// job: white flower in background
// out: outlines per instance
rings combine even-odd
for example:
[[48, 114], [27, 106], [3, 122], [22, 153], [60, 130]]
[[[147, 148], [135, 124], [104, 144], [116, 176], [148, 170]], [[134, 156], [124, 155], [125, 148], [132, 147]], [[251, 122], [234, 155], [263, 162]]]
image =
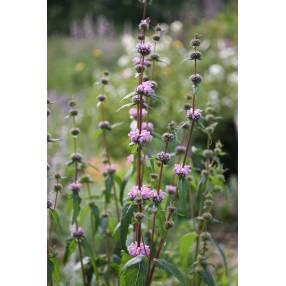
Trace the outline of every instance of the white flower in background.
[[228, 76], [227, 80], [229, 84], [234, 84], [236, 85], [238, 81], [238, 76], [237, 72], [232, 72], [234, 73], [230, 73]]
[[178, 33], [182, 31], [183, 25], [181, 21], [173, 21], [175, 22], [171, 23], [170, 28], [171, 31], [175, 33]]
[[122, 67], [127, 66], [130, 60], [128, 56], [126, 55], [122, 55], [118, 60], [118, 66]]
[[130, 34], [124, 34], [121, 39], [121, 42], [123, 46], [126, 50], [129, 54], [130, 53], [134, 52], [134, 48], [136, 44], [134, 37]]
[[227, 59], [235, 55], [236, 54], [234, 48], [230, 46], [227, 43], [224, 39], [219, 39], [217, 42], [217, 46], [219, 51], [218, 54], [221, 59]]
[[133, 70], [129, 68], [127, 68], [123, 70], [122, 75], [123, 78], [129, 78], [133, 76], [134, 74]]
[[206, 51], [210, 46], [210, 41], [208, 39], [204, 39], [201, 43], [201, 46], [200, 47], [202, 51]]
[[161, 40], [157, 45], [157, 49], [158, 53], [159, 51], [163, 51], [169, 49], [173, 41], [173, 40], [170, 36], [166, 35], [164, 35], [161, 39]]
[[233, 103], [232, 99], [228, 97], [224, 97], [222, 100], [222, 105], [229, 108], [233, 107]]
[[219, 97], [219, 94], [217, 90], [211, 90], [208, 94], [210, 100], [213, 105], [217, 105]]
[[224, 69], [221, 65], [217, 64], [214, 64], [209, 67], [207, 77], [206, 75], [207, 80], [211, 82], [218, 81], [222, 80], [224, 77]]
[[169, 25], [165, 23], [161, 23], [160, 26], [162, 30], [164, 33], [165, 35], [169, 30]]

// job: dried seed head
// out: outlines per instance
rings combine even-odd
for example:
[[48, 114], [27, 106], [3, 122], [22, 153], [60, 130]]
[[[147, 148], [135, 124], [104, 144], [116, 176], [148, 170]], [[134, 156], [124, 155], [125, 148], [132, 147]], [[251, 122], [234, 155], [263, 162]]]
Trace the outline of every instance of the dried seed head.
[[191, 53], [190, 56], [190, 60], [201, 60], [201, 53], [199, 51], [195, 51]]
[[176, 155], [180, 155], [185, 153], [186, 149], [186, 147], [184, 146], [177, 146], [176, 149]]
[[47, 116], [49, 116], [51, 112], [49, 108], [47, 110]]
[[78, 128], [72, 128], [71, 131], [70, 131], [73, 136], [76, 136], [80, 134], [80, 129]]
[[185, 104], [184, 105], [184, 110], [189, 110], [191, 108], [191, 104], [187, 103]]
[[69, 103], [70, 108], [71, 107], [75, 107], [76, 105], [76, 101], [74, 100], [70, 100]]
[[151, 179], [155, 180], [156, 179], [160, 176], [159, 175], [155, 173], [151, 173], [150, 175]]
[[52, 207], [52, 203], [49, 199], [47, 202], [47, 208], [51, 208]]
[[107, 78], [103, 78], [102, 77], [101, 82], [103, 85], [107, 85], [109, 82]]
[[154, 53], [150, 55], [150, 60], [153, 61], [158, 61], [160, 57], [158, 56], [160, 55]]
[[140, 64], [139, 64], [135, 66], [135, 69], [137, 73], [143, 73], [145, 69], [145, 66]]
[[174, 225], [174, 224], [173, 220], [169, 219], [171, 220], [167, 220], [165, 223], [165, 227], [168, 229], [172, 228]]
[[211, 158], [213, 155], [213, 151], [209, 149], [207, 149], [203, 151], [203, 156], [207, 158]]
[[168, 210], [170, 213], [174, 213], [176, 209], [176, 207], [174, 206], [170, 206], [169, 205]]
[[168, 123], [168, 128], [172, 130], [173, 129], [176, 127], [176, 122], [174, 121], [172, 121]]
[[98, 101], [100, 102], [104, 102], [106, 100], [106, 96], [104, 95], [99, 95], [97, 98]]
[[54, 186], [54, 191], [57, 192], [61, 191], [63, 188], [62, 184], [58, 183], [57, 182]]
[[98, 125], [100, 129], [111, 130], [111, 127], [109, 121], [100, 121]]
[[197, 33], [191, 41], [191, 45], [194, 47], [199, 47], [200, 45], [200, 38], [199, 40], [198, 35]]
[[141, 220], [144, 218], [144, 214], [142, 212], [138, 212], [134, 214], [134, 217], [138, 220], [140, 221]]
[[69, 115], [74, 117], [78, 115], [78, 110], [74, 109], [72, 109], [69, 111]]
[[211, 239], [211, 234], [208, 232], [203, 232], [200, 234], [200, 238], [201, 237], [203, 241], [206, 241]]
[[207, 212], [202, 215], [203, 220], [209, 221], [212, 220], [213, 217], [211, 213]]
[[107, 71], [105, 71], [104, 74], [104, 76], [109, 76], [109, 72]]
[[62, 178], [60, 174], [59, 173], [55, 173], [54, 177], [56, 180], [60, 180]]
[[195, 74], [191, 75], [191, 81], [194, 82], [192, 83], [196, 85], [199, 84], [202, 80], [202, 78], [200, 74]]
[[160, 37], [161, 39], [160, 34], [156, 33], [152, 35], [152, 39], [157, 42], [160, 41]]
[[82, 155], [79, 153], [73, 153], [71, 156], [71, 160], [74, 162], [82, 162]]
[[190, 128], [190, 123], [189, 122], [185, 122], [184, 124], [183, 122], [182, 128], [187, 130], [188, 129]]
[[162, 135], [162, 139], [166, 142], [170, 142], [174, 140], [175, 137], [174, 134], [167, 132]]

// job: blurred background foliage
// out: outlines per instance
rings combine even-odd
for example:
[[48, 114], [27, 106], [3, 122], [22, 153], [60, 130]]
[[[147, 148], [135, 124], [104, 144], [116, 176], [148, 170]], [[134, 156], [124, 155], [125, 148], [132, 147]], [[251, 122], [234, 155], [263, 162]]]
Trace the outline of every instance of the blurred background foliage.
[[[107, 116], [111, 123], [123, 123], [113, 130], [109, 138], [111, 152], [122, 171], [126, 165], [126, 157], [129, 153], [127, 134], [129, 130], [128, 110], [115, 111], [122, 105], [121, 98], [134, 90], [137, 82], [132, 63], [135, 52], [137, 26], [142, 12], [142, 7], [138, 0], [104, 0], [100, 1], [88, 0], [48, 0], [48, 92], [51, 99], [58, 103], [52, 106], [52, 114], [49, 120], [49, 129], [53, 137], [68, 138], [69, 121], [66, 117], [68, 109], [67, 103], [71, 96], [75, 96], [80, 110], [79, 125], [81, 129], [80, 145], [85, 158], [96, 164], [100, 164], [101, 146], [96, 134], [99, 117], [96, 105], [100, 89], [99, 82], [105, 69], [110, 72], [110, 84], [107, 88], [108, 104]], [[155, 123], [157, 133], [163, 133], [169, 121], [173, 120], [178, 123], [184, 120], [183, 106], [186, 101], [186, 96], [191, 93], [191, 84], [188, 79], [194, 69], [191, 61], [184, 61], [190, 54], [189, 40], [198, 32], [202, 40], [201, 50], [203, 58], [199, 65], [199, 71], [204, 78], [198, 99], [198, 106], [203, 110], [208, 102], [213, 104], [218, 115], [222, 117], [215, 133], [215, 140], [220, 139], [227, 154], [223, 160], [226, 171], [228, 191], [224, 197], [218, 197], [217, 217], [222, 221], [227, 221], [222, 230], [219, 225], [215, 230], [222, 240], [228, 239], [227, 244], [234, 275], [236, 278], [237, 218], [237, 65], [237, 0], [153, 0], [152, 6], [148, 13], [153, 27], [158, 23], [162, 24], [164, 34], [158, 48], [158, 52], [163, 60], [156, 69], [157, 93], [163, 100], [153, 105], [149, 120]], [[62, 140], [59, 145], [51, 148], [48, 152], [52, 165], [59, 169], [64, 165], [62, 158], [68, 158], [71, 153], [70, 140]], [[194, 146], [202, 144], [205, 140], [204, 135], [197, 130], [194, 134]], [[220, 285], [237, 285], [234, 277], [232, 283]], [[159, 151], [160, 145], [153, 147]]]

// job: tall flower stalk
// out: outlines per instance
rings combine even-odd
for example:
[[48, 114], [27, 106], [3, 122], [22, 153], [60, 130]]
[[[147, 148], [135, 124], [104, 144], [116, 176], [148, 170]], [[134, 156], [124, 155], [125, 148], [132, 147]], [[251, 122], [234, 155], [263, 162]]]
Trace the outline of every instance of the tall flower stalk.
[[[102, 132], [102, 143], [104, 150], [104, 159], [103, 161], [104, 165], [104, 169], [103, 174], [105, 178], [106, 183], [106, 187], [105, 192], [107, 193], [110, 191], [106, 188], [110, 184], [113, 191], [113, 194], [115, 205], [117, 221], [118, 223], [120, 219], [120, 210], [118, 196], [114, 179], [114, 175], [116, 171], [116, 167], [112, 164], [107, 138], [107, 132], [111, 131], [112, 127], [109, 121], [107, 120], [105, 112], [105, 103], [107, 99], [105, 92], [105, 88], [109, 83], [108, 77], [109, 73], [104, 71], [104, 76], [101, 80], [101, 93], [98, 97], [98, 103], [97, 105], [100, 109], [100, 114], [101, 120], [98, 125]], [[107, 207], [108, 201], [108, 196], [106, 193], [105, 199], [106, 197], [105, 207]], [[107, 184], [107, 180], [111, 182]]]
[[72, 192], [73, 205], [73, 209], [72, 224], [75, 224], [71, 229], [71, 236], [75, 239], [77, 243], [80, 261], [82, 276], [83, 285], [86, 286], [87, 284], [86, 276], [84, 267], [83, 262], [83, 254], [82, 247], [81, 243], [84, 236], [84, 230], [79, 226], [78, 217], [80, 213], [80, 206], [81, 202], [80, 191], [82, 186], [79, 181], [79, 165], [82, 164], [82, 156], [79, 152], [78, 147], [78, 137], [80, 133], [80, 129], [76, 125], [76, 116], [78, 116], [78, 111], [76, 108], [76, 102], [73, 98], [69, 103], [70, 108], [69, 115], [72, 121], [72, 127], [70, 131], [72, 136], [73, 144], [73, 153], [71, 157], [69, 164], [74, 166], [74, 170], [73, 181], [69, 186]]

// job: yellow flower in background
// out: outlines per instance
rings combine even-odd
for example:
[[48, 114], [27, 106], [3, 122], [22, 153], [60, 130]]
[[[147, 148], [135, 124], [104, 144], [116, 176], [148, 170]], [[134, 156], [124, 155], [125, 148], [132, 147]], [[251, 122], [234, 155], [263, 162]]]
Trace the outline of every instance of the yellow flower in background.
[[80, 72], [84, 70], [86, 66], [86, 64], [84, 62], [80, 62], [76, 64], [75, 68], [76, 72]]
[[182, 42], [178, 40], [176, 40], [173, 42], [173, 46], [177, 49], [184, 47], [183, 46]]
[[101, 57], [102, 53], [102, 50], [97, 48], [92, 51], [92, 55], [95, 57]]

